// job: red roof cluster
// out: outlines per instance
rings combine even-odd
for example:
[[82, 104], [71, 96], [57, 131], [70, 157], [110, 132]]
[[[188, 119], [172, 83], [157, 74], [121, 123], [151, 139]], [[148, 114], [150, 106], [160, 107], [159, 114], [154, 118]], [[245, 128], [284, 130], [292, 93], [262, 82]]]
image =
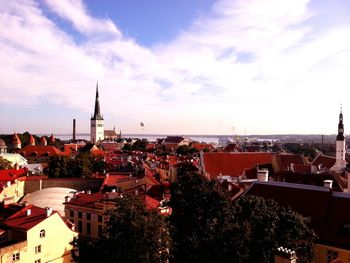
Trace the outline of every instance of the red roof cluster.
[[210, 153], [203, 153], [204, 164], [201, 165], [205, 168], [205, 173], [209, 175], [211, 179], [215, 179], [217, 176], [222, 175], [238, 176], [242, 175], [244, 170], [248, 169], [253, 168], [258, 164], [271, 164], [273, 154], [271, 153], [253, 152], [237, 153], [215, 152]]
[[33, 156], [52, 156], [63, 155], [65, 154], [55, 147], [51, 145], [28, 145], [21, 149], [19, 153], [23, 155], [24, 157]]

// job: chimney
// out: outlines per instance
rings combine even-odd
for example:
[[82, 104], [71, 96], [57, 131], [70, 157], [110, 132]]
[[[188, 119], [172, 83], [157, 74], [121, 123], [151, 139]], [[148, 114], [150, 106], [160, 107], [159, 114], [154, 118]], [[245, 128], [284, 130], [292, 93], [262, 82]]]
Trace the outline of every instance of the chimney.
[[6, 183], [6, 187], [10, 187], [11, 185], [11, 181], [7, 181]]
[[112, 193], [116, 193], [116, 189], [112, 189], [111, 191]]
[[52, 213], [52, 208], [48, 207], [45, 207], [47, 217], [49, 217]]
[[77, 141], [76, 140], [76, 119], [73, 119], [73, 142]]
[[31, 214], [31, 209], [27, 209], [26, 212], [26, 216], [30, 216]]
[[65, 202], [68, 203], [71, 199], [71, 197], [69, 196], [65, 196]]
[[332, 186], [333, 180], [324, 180], [324, 187], [332, 189]]
[[228, 191], [231, 191], [232, 189], [232, 184], [229, 183], [228, 186]]
[[135, 190], [135, 195], [138, 196], [138, 189]]
[[296, 263], [297, 261], [297, 259], [296, 252], [293, 250], [281, 247], [280, 247], [278, 248], [277, 249], [275, 253], [274, 262], [275, 263]]
[[258, 182], [266, 182], [268, 181], [268, 177], [269, 173], [268, 169], [260, 169], [262, 170], [257, 170], [257, 178]]
[[91, 194], [91, 190], [87, 190], [86, 192], [87, 194]]

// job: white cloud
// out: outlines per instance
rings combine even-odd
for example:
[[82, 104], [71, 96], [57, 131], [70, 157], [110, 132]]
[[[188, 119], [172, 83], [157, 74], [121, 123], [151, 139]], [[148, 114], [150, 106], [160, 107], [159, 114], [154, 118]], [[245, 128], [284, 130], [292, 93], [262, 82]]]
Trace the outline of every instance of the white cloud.
[[[237, 1], [225, 0], [217, 1], [209, 14], [199, 17], [190, 28], [182, 32], [171, 42], [158, 44], [150, 48], [143, 47], [134, 40], [125, 37], [116, 24], [110, 20], [92, 17], [82, 1], [65, 0], [59, 1], [45, 0], [47, 7], [61, 18], [70, 22], [76, 30], [85, 36], [84, 41], [75, 42], [75, 37], [62, 29], [41, 10], [41, 6], [33, 1], [6, 1], [0, 4], [0, 43], [0, 60], [8, 62], [0, 64], [2, 74], [0, 103], [5, 107], [39, 107], [44, 99], [56, 105], [72, 108], [87, 114], [92, 111], [95, 81], [100, 80], [102, 109], [108, 124], [108, 119], [120, 123], [120, 128], [129, 132], [140, 132], [136, 126], [142, 119], [146, 124], [146, 132], [173, 133], [231, 133], [233, 125], [237, 133], [273, 133], [308, 132], [317, 133], [334, 132], [335, 128], [330, 124], [326, 129], [324, 122], [336, 122], [336, 108], [343, 97], [338, 94], [346, 94], [347, 72], [350, 62], [350, 27], [345, 25], [330, 28], [322, 32], [311, 19], [318, 15], [307, 0], [286, 1], [274, 0], [245, 0]], [[88, 117], [84, 126], [87, 132]], [[328, 104], [335, 106], [329, 110]]]

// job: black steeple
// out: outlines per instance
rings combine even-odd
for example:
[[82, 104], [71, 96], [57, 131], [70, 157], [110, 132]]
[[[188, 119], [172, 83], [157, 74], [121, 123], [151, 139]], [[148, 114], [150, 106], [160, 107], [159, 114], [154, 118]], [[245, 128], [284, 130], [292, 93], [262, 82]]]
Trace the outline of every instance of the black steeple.
[[99, 96], [98, 88], [98, 84], [97, 82], [96, 91], [95, 106], [94, 110], [94, 114], [91, 119], [92, 120], [103, 120], [103, 118], [100, 111]]
[[339, 117], [338, 132], [338, 134], [336, 138], [337, 141], [343, 141], [345, 140], [344, 135], [344, 128], [343, 121], [342, 106], [340, 112]]

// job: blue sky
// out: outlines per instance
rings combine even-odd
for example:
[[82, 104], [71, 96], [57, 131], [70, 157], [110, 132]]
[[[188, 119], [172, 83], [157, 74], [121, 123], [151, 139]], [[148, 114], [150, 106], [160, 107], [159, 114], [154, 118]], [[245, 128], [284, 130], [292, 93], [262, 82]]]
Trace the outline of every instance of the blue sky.
[[[350, 58], [350, 18], [347, 13], [350, 3], [343, 0], [294, 0], [227, 0], [153, 1], [43, 0], [13, 1], [0, 2], [0, 70], [2, 76], [0, 82], [0, 133], [7, 133], [29, 131], [33, 133], [70, 133], [73, 118], [77, 119], [79, 132], [89, 132], [89, 117], [93, 110], [96, 82], [99, 81], [101, 106], [107, 130], [115, 127], [126, 133], [202, 134], [224, 134], [335, 133], [340, 103], [344, 102], [344, 115], [345, 123], [349, 120], [345, 98], [348, 93]], [[139, 125], [141, 121], [146, 124], [143, 130]]]

